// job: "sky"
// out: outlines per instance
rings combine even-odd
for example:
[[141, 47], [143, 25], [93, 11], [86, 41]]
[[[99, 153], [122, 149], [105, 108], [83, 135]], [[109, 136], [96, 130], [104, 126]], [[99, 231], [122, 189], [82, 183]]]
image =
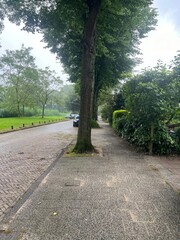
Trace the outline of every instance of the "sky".
[[0, 56], [5, 53], [5, 49], [14, 50], [20, 49], [22, 44], [24, 44], [26, 48], [27, 47], [31, 47], [34, 49], [30, 52], [36, 59], [36, 65], [40, 68], [44, 69], [45, 67], [49, 66], [51, 70], [55, 70], [58, 76], [60, 76], [64, 83], [65, 85], [67, 82], [68, 75], [64, 72], [62, 64], [56, 58], [55, 54], [52, 54], [49, 49], [45, 48], [46, 44], [41, 41], [42, 39], [42, 35], [38, 33], [34, 34], [30, 33], [25, 32], [27, 31], [22, 31], [20, 27], [15, 25], [15, 24], [10, 23], [7, 19], [3, 22], [5, 26], [3, 31], [0, 35], [0, 46], [1, 44], [0, 52]]
[[[158, 23], [155, 30], [150, 32], [146, 38], [142, 40], [140, 47], [142, 55], [140, 56], [144, 62], [136, 68], [136, 71], [149, 66], [151, 67], [155, 66], [158, 60], [161, 59], [164, 63], [169, 64], [174, 57], [180, 49], [180, 0], [154, 0], [154, 7], [158, 9]], [[6, 19], [5, 23], [5, 27], [0, 37], [0, 43], [2, 47], [0, 49], [0, 55], [5, 52], [5, 49], [14, 50], [21, 48], [22, 43], [24, 43], [25, 47], [33, 47], [32, 54], [36, 59], [36, 63], [39, 68], [44, 68], [48, 65], [53, 71], [54, 69], [64, 82], [65, 84], [68, 77], [64, 72], [61, 64], [59, 63], [54, 54], [52, 54], [49, 50], [44, 48], [45, 44], [41, 40], [43, 36], [37, 33], [35, 34], [28, 33], [20, 30], [20, 27], [10, 23]]]
[[142, 53], [141, 58], [143, 58], [143, 63], [136, 68], [138, 70], [149, 66], [154, 67], [159, 59], [163, 61], [164, 63], [169, 64], [173, 59], [176, 54], [177, 56], [177, 51], [180, 50], [180, 0], [154, 0], [154, 6], [158, 11], [158, 22], [155, 30], [148, 33], [148, 36], [142, 40], [140, 47]]

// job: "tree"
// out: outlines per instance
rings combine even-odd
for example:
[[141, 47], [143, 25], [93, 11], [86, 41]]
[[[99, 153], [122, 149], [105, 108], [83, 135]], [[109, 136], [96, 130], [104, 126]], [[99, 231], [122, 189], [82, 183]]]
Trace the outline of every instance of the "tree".
[[2, 104], [4, 100], [5, 91], [5, 87], [4, 87], [0, 85], [0, 108], [2, 108]]
[[[106, 19], [110, 14], [114, 17], [112, 22], [108, 22], [107, 26], [111, 26], [112, 31], [115, 23], [121, 29], [123, 44], [125, 47], [127, 38], [130, 44], [133, 39], [138, 39], [142, 37], [144, 33], [148, 32], [151, 28], [154, 16], [154, 12], [150, 10], [151, 16], [150, 21], [143, 21], [138, 25], [138, 19], [142, 19], [142, 12], [145, 12], [143, 20], [147, 20], [150, 15], [146, 14], [148, 10], [147, 7], [153, 2], [150, 0], [139, 0], [138, 2], [134, 0], [129, 1], [89, 0], [79, 1], [81, 0], [71, 1], [61, 0], [57, 1], [43, 0], [36, 1], [16, 0], [18, 1], [8, 0], [3, 0], [9, 8], [9, 20], [19, 23], [22, 19], [25, 25], [24, 29], [28, 31], [35, 31], [36, 29], [44, 33], [44, 38], [53, 52], [56, 52], [61, 58], [66, 70], [70, 73], [75, 72], [76, 75], [72, 74], [72, 76], [80, 77], [81, 81], [81, 88], [80, 121], [77, 142], [75, 149], [78, 152], [88, 151], [93, 149], [91, 141], [91, 125], [92, 95], [94, 90], [96, 45], [96, 34]], [[105, 50], [109, 47], [103, 45], [103, 41], [101, 41], [102, 46]], [[130, 24], [126, 25], [126, 19], [128, 19]], [[100, 25], [96, 24], [101, 18]], [[131, 20], [132, 16], [139, 16]], [[121, 27], [125, 24], [127, 29]], [[113, 53], [111, 57], [115, 57]], [[132, 36], [129, 38], [126, 36]]]
[[59, 88], [62, 84], [62, 82], [58, 76], [57, 78], [55, 71], [50, 70], [49, 67], [46, 67], [45, 70], [41, 69], [38, 69], [38, 85], [36, 91], [36, 96], [37, 102], [41, 104], [42, 109], [42, 113], [41, 115], [43, 119], [44, 117], [46, 104], [47, 104], [49, 99], [53, 92]]
[[172, 76], [174, 87], [176, 88], [177, 92], [176, 96], [178, 99], [179, 105], [180, 103], [180, 51], [178, 51], [178, 54], [174, 57], [174, 61], [173, 59], [171, 66], [172, 70]]
[[93, 118], [97, 120], [97, 102], [99, 94], [102, 89], [113, 88], [123, 76], [125, 72], [130, 72], [135, 65], [139, 62], [139, 59], [135, 58], [136, 54], [139, 53], [138, 46], [140, 39], [144, 37], [148, 31], [152, 30], [154, 25], [156, 24], [155, 16], [156, 14], [154, 10], [149, 6], [145, 4], [143, 6], [141, 1], [138, 1], [138, 3], [135, 7], [132, 0], [128, 5], [127, 3], [123, 4], [120, 0], [118, 5], [114, 4], [111, 7], [104, 10], [102, 16], [100, 15], [97, 28], [98, 29], [97, 38], [96, 60], [95, 69], [95, 80], [93, 100]]
[[104, 120], [109, 122], [110, 125], [112, 125], [112, 122], [113, 112], [116, 110], [124, 109], [125, 107], [124, 98], [123, 100], [122, 93], [122, 87], [119, 83], [115, 88], [109, 88], [105, 89], [100, 92], [99, 102], [101, 115]]
[[0, 33], [3, 29], [4, 25], [3, 26], [3, 22], [5, 15], [5, 7], [3, 1], [1, 1], [0, 4]]
[[79, 88], [78, 90], [75, 84], [69, 84], [71, 85], [67, 85], [62, 89], [63, 95], [64, 93], [64, 97], [65, 105], [67, 110], [72, 112], [73, 113], [79, 113], [80, 107]]
[[1, 68], [2, 72], [1, 77], [4, 82], [5, 86], [7, 86], [7, 92], [8, 96], [6, 97], [6, 101], [7, 105], [12, 107], [18, 115], [19, 116], [23, 115], [24, 113], [24, 106], [33, 103], [29, 100], [32, 99], [31, 94], [33, 93], [35, 84], [37, 79], [37, 74], [36, 67], [34, 62], [35, 60], [33, 56], [31, 54], [31, 48], [25, 48], [23, 44], [21, 48], [22, 49], [13, 51], [14, 50], [6, 50], [6, 52], [1, 58]]
[[162, 62], [159, 62], [155, 68], [146, 70], [140, 75], [136, 75], [130, 80], [125, 83], [123, 87], [123, 96], [125, 100], [125, 105], [126, 109], [130, 112], [129, 117], [129, 126], [127, 123], [126, 133], [127, 131], [127, 138], [132, 142], [139, 146], [148, 147], [149, 153], [153, 154], [152, 153], [154, 144], [156, 147], [156, 151], [159, 151], [159, 153], [164, 153], [174, 146], [173, 140], [169, 136], [166, 128], [166, 124], [168, 123], [178, 106], [178, 101], [176, 97], [177, 93], [177, 90], [173, 82], [171, 73]]

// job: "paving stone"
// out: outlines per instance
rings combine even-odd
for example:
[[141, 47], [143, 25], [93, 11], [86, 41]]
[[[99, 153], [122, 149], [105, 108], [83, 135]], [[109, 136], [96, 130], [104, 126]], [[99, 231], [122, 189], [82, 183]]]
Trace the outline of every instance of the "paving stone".
[[[127, 240], [179, 240], [180, 218], [180, 196], [168, 185], [164, 181], [160, 175], [149, 167], [149, 164], [141, 154], [135, 152], [128, 145], [113, 134], [111, 129], [104, 123], [101, 129], [93, 130], [93, 144], [102, 149], [103, 149], [103, 157], [95, 156], [87, 158], [81, 157], [75, 157], [71, 158], [65, 157], [61, 158], [32, 194], [21, 207], [4, 222], [9, 232], [9, 239], [7, 235], [3, 240], [47, 240]], [[0, 232], [0, 237], [6, 235]]]

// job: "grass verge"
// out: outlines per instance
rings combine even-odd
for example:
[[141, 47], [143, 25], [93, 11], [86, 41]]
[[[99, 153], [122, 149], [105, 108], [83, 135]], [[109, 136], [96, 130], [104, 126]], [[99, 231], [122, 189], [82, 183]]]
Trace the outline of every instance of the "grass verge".
[[11, 130], [14, 130], [19, 129], [25, 127], [35, 126], [43, 124], [52, 123], [52, 122], [61, 121], [65, 120], [64, 116], [47, 116], [42, 119], [41, 117], [29, 117], [5, 118], [0, 118], [0, 132]]

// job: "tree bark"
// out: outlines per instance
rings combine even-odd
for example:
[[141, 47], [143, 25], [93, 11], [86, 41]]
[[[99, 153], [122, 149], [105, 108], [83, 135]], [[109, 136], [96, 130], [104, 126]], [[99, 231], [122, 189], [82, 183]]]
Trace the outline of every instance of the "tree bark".
[[19, 94], [17, 86], [16, 88], [16, 92], [17, 106], [17, 112], [19, 118], [21, 115], [20, 107]]
[[98, 119], [98, 92], [99, 91], [95, 90], [93, 96], [92, 112], [92, 119], [97, 121]]
[[104, 61], [104, 56], [101, 57], [97, 59], [96, 58], [95, 65], [95, 72], [94, 89], [93, 96], [92, 113], [92, 119], [94, 120], [98, 120], [98, 100], [99, 92], [101, 88], [102, 84], [101, 74], [103, 70], [104, 64], [103, 65]]
[[41, 118], [44, 118], [45, 106], [43, 103], [42, 108], [42, 113]]
[[24, 118], [25, 112], [25, 107], [23, 103], [22, 108], [22, 115]]
[[92, 101], [93, 80], [94, 78], [94, 69], [95, 39], [95, 34], [96, 22], [101, 3], [101, 0], [88, 0], [87, 2], [89, 9], [89, 13], [84, 28], [83, 44], [82, 63], [81, 87], [80, 98], [80, 120], [79, 124], [77, 142], [74, 151], [80, 153], [91, 151], [94, 149], [91, 142], [91, 127], [92, 107], [91, 109]]

